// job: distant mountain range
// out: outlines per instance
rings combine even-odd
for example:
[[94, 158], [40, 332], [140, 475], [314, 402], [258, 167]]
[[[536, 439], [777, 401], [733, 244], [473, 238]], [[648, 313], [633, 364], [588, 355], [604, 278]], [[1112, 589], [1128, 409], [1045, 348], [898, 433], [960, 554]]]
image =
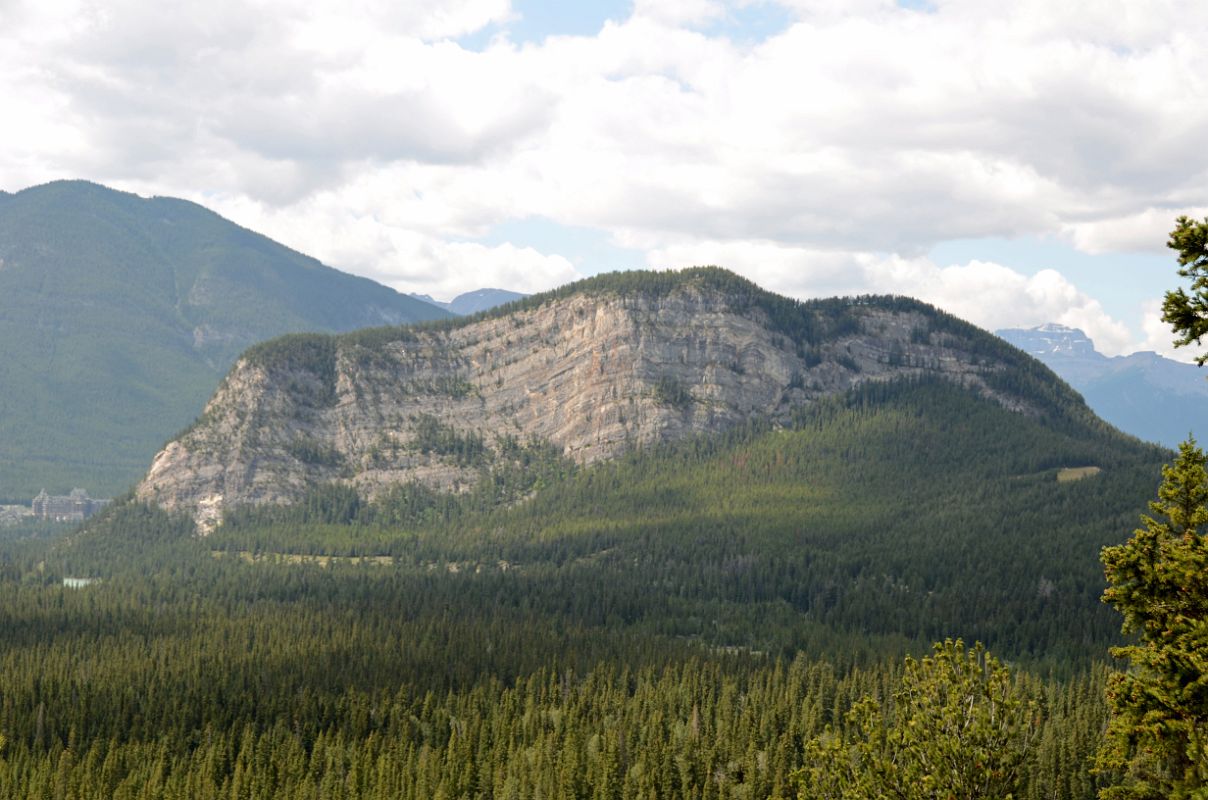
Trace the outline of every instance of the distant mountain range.
[[237, 355], [251, 344], [286, 332], [333, 331], [450, 317], [450, 313], [363, 278], [345, 274], [235, 224], [192, 202], [168, 198], [146, 199], [86, 182], [65, 180], [0, 196], [0, 498], [25, 499], [44, 487], [54, 493], [80, 486], [100, 497], [128, 489], [163, 442], [193, 419]]
[[512, 291], [492, 288], [484, 288], [460, 294], [449, 302], [438, 301], [426, 294], [411, 294], [410, 296], [459, 316], [465, 316], [485, 311], [516, 300], [522, 299], [528, 295]]
[[1175, 361], [1151, 352], [1136, 353], [1126, 356], [1108, 357], [1096, 351], [1092, 340], [1080, 330], [1055, 324], [1046, 324], [1035, 328], [998, 330], [998, 335], [1043, 362], [1080, 393], [1099, 416], [1126, 432], [1143, 439], [1174, 447], [1192, 432], [1201, 440], [1208, 434], [1208, 372], [1193, 365]]

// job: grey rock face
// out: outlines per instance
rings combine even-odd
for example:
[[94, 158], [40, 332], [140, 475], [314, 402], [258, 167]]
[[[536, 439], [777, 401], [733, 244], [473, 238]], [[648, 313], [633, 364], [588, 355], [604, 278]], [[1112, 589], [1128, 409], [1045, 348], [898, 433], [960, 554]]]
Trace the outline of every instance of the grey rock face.
[[785, 421], [793, 407], [846, 390], [859, 383], [913, 374], [940, 375], [991, 396], [1016, 411], [1036, 411], [1017, 398], [990, 388], [984, 377], [996, 370], [952, 334], [931, 332], [924, 314], [860, 305], [850, 309], [859, 324], [805, 350], [775, 330], [759, 307], [737, 311], [725, 295], [687, 284], [661, 297], [574, 294], [504, 316], [443, 329], [414, 329], [392, 341], [369, 343], [354, 336], [335, 338], [326, 368], [303, 362], [268, 364], [247, 355], [238, 362], [191, 430], [161, 450], [137, 492], [140, 498], [192, 513], [204, 531], [237, 504], [291, 503], [317, 482], [344, 481], [371, 497], [388, 485], [415, 480], [445, 492], [469, 488], [478, 473], [415, 446], [419, 425], [432, 420], [458, 433], [479, 435], [490, 448], [505, 436], [549, 442], [582, 465], [616, 456], [629, 448], [732, 427], [756, 415]]

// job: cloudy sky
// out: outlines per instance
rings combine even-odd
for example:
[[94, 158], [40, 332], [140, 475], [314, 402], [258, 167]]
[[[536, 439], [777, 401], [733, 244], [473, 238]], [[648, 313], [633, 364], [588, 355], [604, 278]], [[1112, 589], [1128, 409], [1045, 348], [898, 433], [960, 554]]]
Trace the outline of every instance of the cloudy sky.
[[1208, 215], [1208, 4], [1198, 0], [609, 0], [594, 3], [515, 0], [348, 0], [231, 2], [0, 0], [0, 189], [12, 191], [57, 178], [85, 178], [138, 193], [187, 197], [341, 269], [442, 299], [485, 285], [532, 292], [604, 270], [719, 263], [781, 293], [802, 297], [874, 292], [920, 296], [989, 329], [1057, 321], [1086, 329], [1107, 353], [1168, 349], [1170, 334], [1156, 316], [1161, 293], [1177, 281], [1165, 238], [1177, 214]]

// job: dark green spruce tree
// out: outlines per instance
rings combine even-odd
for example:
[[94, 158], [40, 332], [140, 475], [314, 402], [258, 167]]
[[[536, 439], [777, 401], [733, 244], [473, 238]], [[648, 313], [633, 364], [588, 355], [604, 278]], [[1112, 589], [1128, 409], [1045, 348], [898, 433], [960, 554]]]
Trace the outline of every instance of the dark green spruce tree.
[[[1186, 216], [1180, 216], [1176, 221], [1176, 226], [1170, 235], [1168, 246], [1178, 252], [1179, 276], [1192, 279], [1190, 295], [1181, 287], [1166, 293], [1163, 305], [1163, 320], [1171, 325], [1177, 336], [1175, 346], [1198, 345], [1208, 332], [1208, 217], [1200, 223]], [[1196, 360], [1201, 366], [1208, 360], [1208, 353], [1202, 353]]]
[[1123, 631], [1135, 634], [1135, 643], [1113, 649], [1112, 654], [1129, 662], [1129, 671], [1112, 676], [1106, 694], [1111, 715], [1106, 737], [1098, 755], [1099, 771], [1117, 776], [1116, 782], [1099, 793], [1104, 800], [1151, 798], [1199, 798], [1208, 796], [1208, 544], [1204, 534], [1208, 516], [1208, 476], [1205, 455], [1192, 441], [1183, 443], [1175, 463], [1163, 468], [1163, 482], [1143, 524], [1125, 544], [1103, 549], [1102, 557], [1109, 586], [1103, 597], [1124, 616]]

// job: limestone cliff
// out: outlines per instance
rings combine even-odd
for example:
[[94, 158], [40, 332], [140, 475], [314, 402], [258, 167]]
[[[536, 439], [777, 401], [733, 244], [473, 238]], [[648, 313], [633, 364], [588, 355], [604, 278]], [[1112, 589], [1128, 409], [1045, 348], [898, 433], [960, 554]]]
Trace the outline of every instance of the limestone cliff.
[[[922, 304], [902, 298], [846, 299], [801, 303], [772, 295], [723, 270], [705, 268], [673, 273], [633, 273], [599, 277], [455, 323], [371, 330], [336, 336], [291, 336], [254, 347], [237, 362], [195, 425], [161, 451], [137, 491], [140, 498], [192, 513], [205, 530], [236, 504], [289, 503], [318, 482], [345, 481], [371, 496], [390, 484], [415, 480], [446, 492], [465, 488], [478, 478], [478, 470], [440, 450], [421, 446], [434, 430], [492, 449], [509, 438], [549, 442], [579, 464], [612, 457], [629, 447], [724, 429], [755, 416], [785, 419], [792, 409], [865, 382], [907, 375], [942, 375], [1024, 413], [1052, 413], [1052, 400], [1029, 389], [1031, 371], [1044, 368], [987, 334]], [[1081, 405], [1073, 394], [1060, 402]]]

